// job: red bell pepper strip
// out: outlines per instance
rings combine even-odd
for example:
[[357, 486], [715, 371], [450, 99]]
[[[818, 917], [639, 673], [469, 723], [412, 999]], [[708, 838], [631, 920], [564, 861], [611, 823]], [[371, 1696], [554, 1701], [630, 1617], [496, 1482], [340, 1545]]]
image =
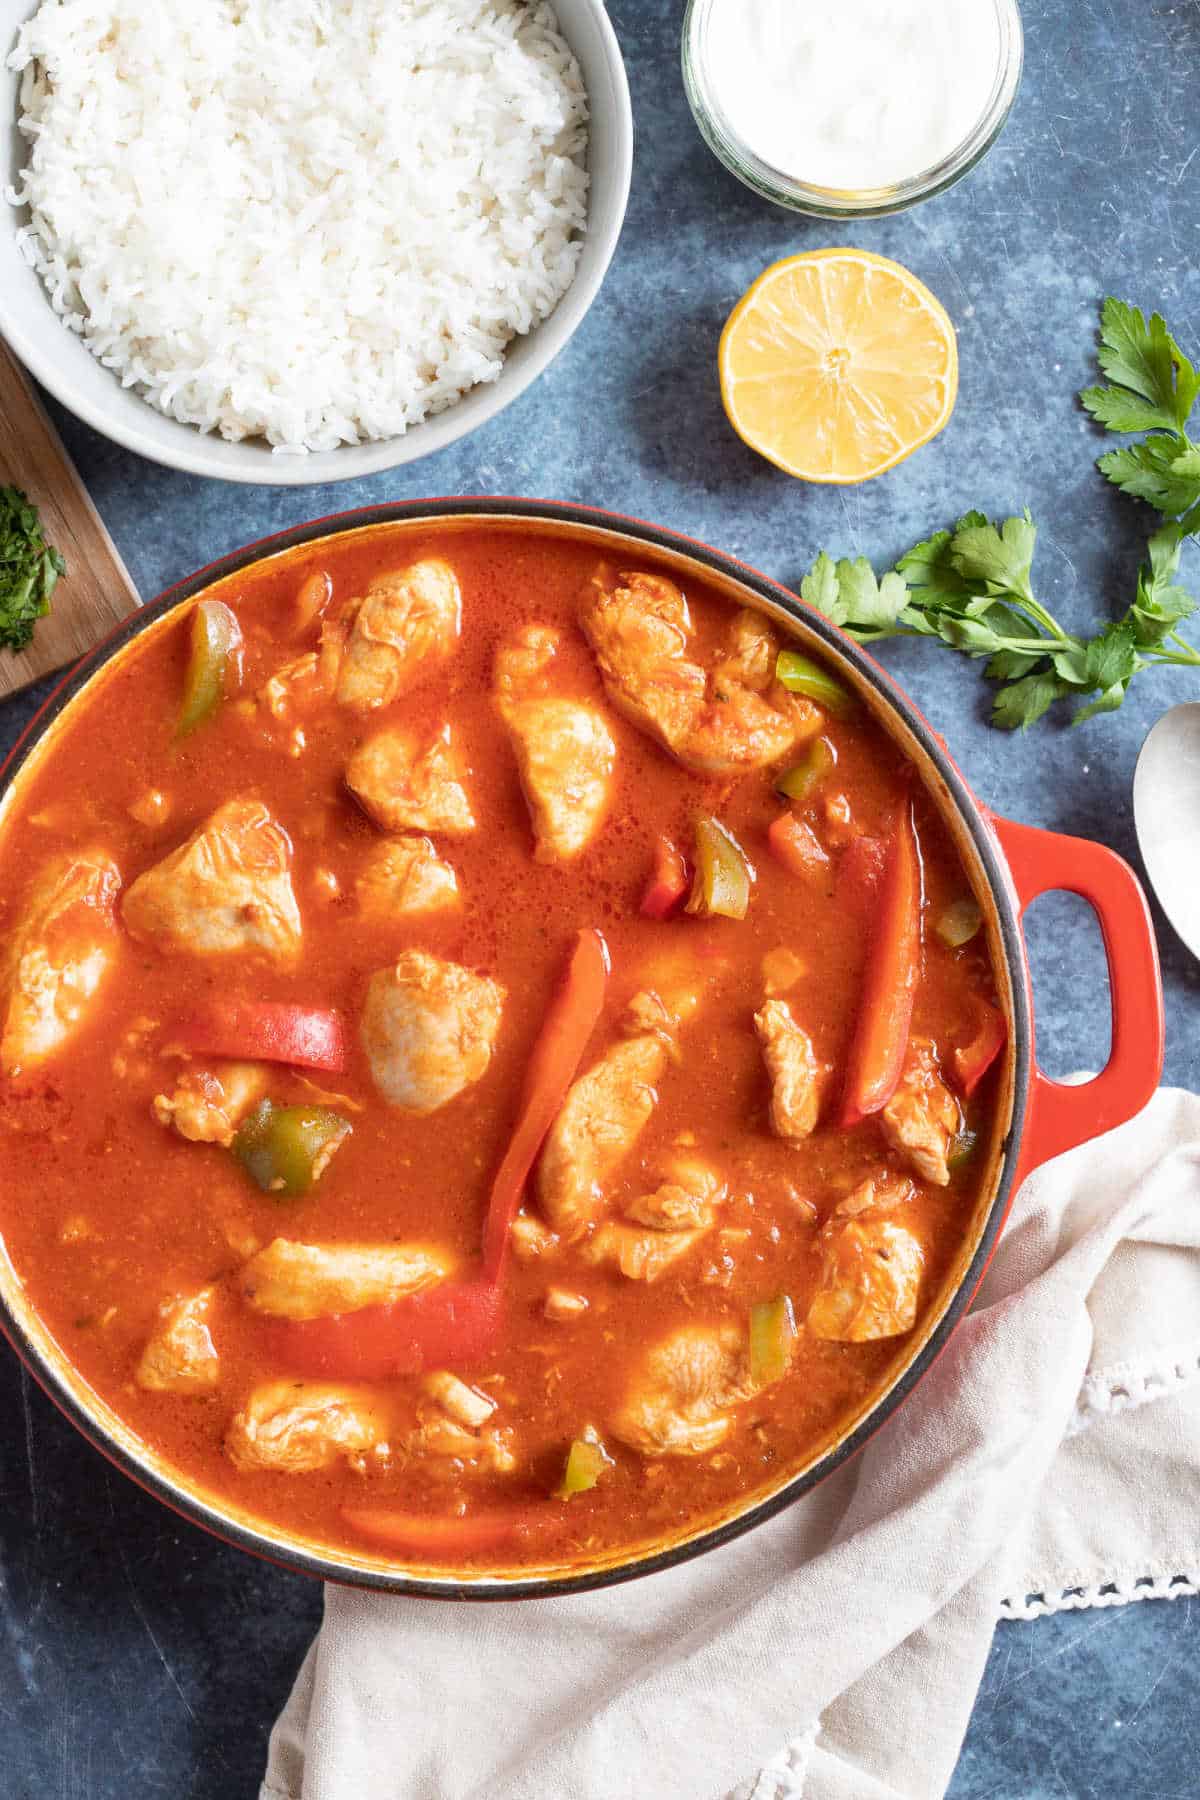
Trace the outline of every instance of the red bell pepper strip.
[[1007, 1039], [1007, 1022], [1001, 1013], [988, 1002], [978, 998], [976, 1002], [978, 1026], [975, 1037], [967, 1044], [955, 1049], [953, 1056], [953, 1065], [957, 1081], [964, 1095], [970, 1098], [1000, 1053]]
[[921, 950], [922, 872], [911, 804], [907, 797], [902, 803], [888, 853], [878, 898], [877, 921], [867, 958], [863, 990], [849, 1053], [839, 1121], [848, 1129], [885, 1107], [899, 1083], [908, 1042]]
[[561, 1514], [546, 1507], [504, 1508], [461, 1517], [429, 1517], [377, 1507], [343, 1507], [342, 1518], [353, 1531], [401, 1553], [440, 1559], [468, 1556], [503, 1547], [522, 1538], [537, 1523], [560, 1523]]
[[640, 903], [641, 916], [656, 920], [666, 920], [677, 910], [689, 891], [691, 881], [686, 858], [670, 839], [661, 835], [656, 841], [654, 871]]
[[500, 1290], [489, 1281], [446, 1281], [403, 1299], [350, 1312], [307, 1320], [275, 1322], [268, 1328], [272, 1350], [287, 1367], [305, 1375], [373, 1380], [384, 1380], [451, 1364], [458, 1368], [490, 1356], [503, 1325]]
[[179, 1021], [171, 1032], [171, 1042], [190, 1052], [239, 1059], [271, 1061], [336, 1073], [344, 1072], [347, 1062], [346, 1034], [341, 1016], [335, 1011], [279, 1003], [215, 999], [202, 1005]]
[[767, 835], [769, 848], [776, 861], [792, 875], [809, 877], [827, 868], [830, 860], [811, 826], [789, 810], [776, 818], [768, 829]]
[[610, 963], [606, 940], [594, 929], [581, 930], [563, 980], [546, 1017], [527, 1072], [522, 1109], [507, 1150], [494, 1181], [484, 1235], [484, 1272], [486, 1280], [500, 1282], [510, 1233], [530, 1171], [547, 1134], [562, 1105], [604, 1005]]

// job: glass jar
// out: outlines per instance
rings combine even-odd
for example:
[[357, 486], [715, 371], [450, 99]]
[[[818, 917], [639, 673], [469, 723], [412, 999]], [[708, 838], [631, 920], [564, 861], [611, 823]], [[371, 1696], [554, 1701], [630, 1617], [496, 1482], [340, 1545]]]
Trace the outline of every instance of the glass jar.
[[841, 219], [867, 218], [898, 212], [949, 189], [982, 159], [1002, 130], [1017, 96], [1023, 65], [1023, 29], [1017, 0], [995, 0], [999, 40], [998, 66], [988, 101], [976, 124], [955, 149], [927, 169], [886, 186], [856, 189], [843, 189], [807, 183], [765, 162], [733, 128], [722, 108], [711, 78], [706, 52], [714, 0], [689, 0], [682, 35], [682, 70], [687, 97], [700, 132], [720, 161], [748, 187], [780, 206], [813, 216]]

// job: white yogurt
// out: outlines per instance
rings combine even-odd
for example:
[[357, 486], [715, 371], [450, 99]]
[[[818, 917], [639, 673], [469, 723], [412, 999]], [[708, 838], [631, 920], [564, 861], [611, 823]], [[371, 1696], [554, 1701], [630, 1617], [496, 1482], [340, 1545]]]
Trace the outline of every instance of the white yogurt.
[[710, 89], [733, 131], [762, 161], [798, 182], [845, 190], [887, 187], [923, 173], [959, 147], [984, 115], [996, 83], [1003, 44], [996, 0], [712, 0], [703, 55]]

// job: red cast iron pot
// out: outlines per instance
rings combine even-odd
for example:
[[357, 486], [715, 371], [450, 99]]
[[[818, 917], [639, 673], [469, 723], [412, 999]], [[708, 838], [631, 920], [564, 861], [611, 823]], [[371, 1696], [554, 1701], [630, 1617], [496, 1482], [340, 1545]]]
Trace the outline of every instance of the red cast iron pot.
[[[899, 1406], [940, 1351], [976, 1291], [1021, 1180], [1041, 1163], [1130, 1119], [1146, 1104], [1160, 1079], [1163, 1051], [1162, 991], [1152, 924], [1142, 890], [1130, 867], [1104, 846], [999, 819], [975, 798], [940, 738], [884, 670], [848, 637], [778, 584], [708, 546], [636, 520], [572, 505], [494, 498], [461, 498], [387, 504], [306, 524], [233, 553], [167, 591], [83, 660], [50, 698], [0, 771], [0, 820], [67, 709], [129, 643], [208, 587], [267, 557], [339, 533], [402, 525], [416, 537], [431, 525], [452, 532], [474, 518], [497, 528], [548, 530], [586, 539], [625, 567], [650, 551], [684, 582], [697, 575], [741, 605], [754, 604], [836, 668], [917, 771], [952, 834], [983, 909], [1010, 1036], [998, 1089], [997, 1122], [975, 1218], [952, 1277], [906, 1345], [893, 1373], [835, 1439], [800, 1472], [675, 1538], [564, 1568], [497, 1570], [485, 1576], [404, 1565], [382, 1554], [306, 1541], [240, 1510], [197, 1484], [146, 1446], [83, 1381], [36, 1314], [6, 1256], [0, 1259], [0, 1326], [33, 1374], [90, 1441], [127, 1473], [173, 1508], [231, 1543], [303, 1572], [347, 1583], [443, 1599], [509, 1599], [578, 1592], [657, 1571], [714, 1548], [778, 1513], [852, 1455]], [[1083, 1086], [1050, 1081], [1037, 1066], [1031, 988], [1021, 920], [1032, 900], [1055, 888], [1079, 894], [1093, 907], [1102, 929], [1111, 986], [1112, 1050], [1106, 1069]]]

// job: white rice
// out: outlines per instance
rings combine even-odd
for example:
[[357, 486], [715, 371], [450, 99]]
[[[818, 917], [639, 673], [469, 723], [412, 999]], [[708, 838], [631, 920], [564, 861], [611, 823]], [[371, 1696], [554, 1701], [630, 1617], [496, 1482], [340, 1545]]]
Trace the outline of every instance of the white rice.
[[169, 416], [231, 439], [260, 435], [281, 451], [315, 451], [398, 434], [500, 373], [506, 345], [549, 315], [573, 279], [587, 215], [586, 98], [580, 73], [549, 5], [510, 0], [46, 0], [20, 33], [10, 64], [23, 71], [21, 127], [30, 143], [28, 166], [8, 200], [31, 209], [20, 240], [63, 320], [107, 367]]

